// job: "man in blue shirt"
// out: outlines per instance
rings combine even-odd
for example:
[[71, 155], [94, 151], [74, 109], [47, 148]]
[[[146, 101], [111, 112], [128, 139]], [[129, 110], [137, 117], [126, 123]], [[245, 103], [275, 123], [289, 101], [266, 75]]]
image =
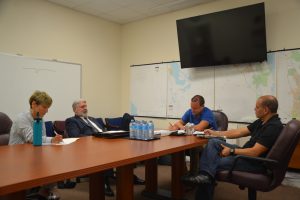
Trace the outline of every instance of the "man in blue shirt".
[[[195, 95], [191, 100], [191, 108], [187, 110], [180, 120], [178, 121], [174, 124], [170, 124], [169, 129], [170, 130], [185, 130], [185, 125], [188, 123], [193, 123], [195, 127], [193, 127], [195, 131], [202, 131], [206, 129], [210, 129], [217, 130], [217, 127], [215, 119], [213, 114], [211, 110], [208, 108], [204, 106], [205, 102], [204, 98], [200, 95]], [[199, 156], [201, 149], [199, 146], [198, 148], [194, 148], [189, 151], [185, 153], [191, 157], [190, 162], [191, 160], [190, 167], [190, 174], [194, 175], [198, 174], [198, 170]]]
[[191, 108], [185, 112], [181, 119], [174, 124], [170, 124], [169, 129], [170, 130], [184, 130], [187, 123], [193, 123], [194, 125], [194, 130], [197, 131], [202, 131], [205, 129], [211, 129], [209, 128], [216, 130], [217, 126], [212, 111], [208, 108], [204, 106], [205, 102], [204, 98], [200, 95], [195, 95], [191, 100]]

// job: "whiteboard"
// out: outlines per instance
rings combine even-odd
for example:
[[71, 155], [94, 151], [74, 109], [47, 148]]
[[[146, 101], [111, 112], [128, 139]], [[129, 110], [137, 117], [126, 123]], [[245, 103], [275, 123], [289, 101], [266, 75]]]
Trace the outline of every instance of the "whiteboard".
[[162, 64], [151, 64], [153, 65], [136, 66], [131, 68], [131, 110], [131, 114], [137, 116], [147, 116], [166, 117], [166, 107], [167, 81], [166, 83], [167, 77], [167, 66]]
[[214, 95], [210, 95], [214, 92], [214, 72], [212, 68], [201, 68], [181, 69], [180, 62], [169, 62], [171, 63], [149, 64], [150, 65], [135, 66], [131, 67], [131, 98], [130, 102], [131, 114], [135, 116], [145, 116], [169, 118], [180, 118], [183, 114], [190, 106], [190, 100], [194, 95], [199, 94], [204, 96], [206, 101], [205, 105], [210, 107], [214, 105]]
[[[153, 68], [147, 65], [132, 67], [131, 70], [132, 74], [139, 73], [139, 78], [131, 76], [131, 109], [139, 111], [131, 113], [141, 116], [175, 118], [180, 118], [183, 114], [190, 106], [190, 101], [191, 97], [197, 94], [203, 95], [206, 101], [205, 105], [210, 108], [216, 110], [222, 110], [228, 117], [229, 121], [238, 122], [251, 122], [256, 119], [254, 108], [258, 97], [264, 95], [273, 95], [277, 97], [279, 104], [278, 113], [283, 123], [286, 123], [293, 118], [300, 119], [300, 49], [294, 49], [267, 53], [268, 61], [260, 63], [254, 63], [198, 68], [181, 69], [180, 62], [171, 62], [159, 64], [162, 69], [153, 74]], [[134, 89], [141, 86], [142, 88], [152, 87], [150, 96], [146, 93], [150, 90]]]
[[73, 101], [79, 99], [81, 96], [81, 64], [61, 62], [50, 60], [45, 60], [21, 56], [0, 53], [0, 81], [1, 85], [0, 89], [1, 99], [1, 104], [0, 111], [8, 114], [13, 120], [18, 113], [30, 110], [29, 99], [35, 90], [45, 91], [52, 97], [53, 103], [44, 118], [45, 121], [64, 120], [69, 117], [74, 115], [72, 108]]

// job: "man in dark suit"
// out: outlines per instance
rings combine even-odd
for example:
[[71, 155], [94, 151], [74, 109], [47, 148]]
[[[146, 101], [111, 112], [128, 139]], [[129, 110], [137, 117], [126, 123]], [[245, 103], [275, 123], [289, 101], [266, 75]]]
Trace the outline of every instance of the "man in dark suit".
[[[86, 100], [81, 99], [77, 101], [73, 101], [72, 107], [75, 114], [76, 115], [65, 120], [66, 131], [69, 137], [82, 137], [91, 135], [96, 132], [102, 132], [104, 128], [95, 118], [91, 117], [88, 116], [88, 112]], [[108, 177], [113, 175], [113, 170], [108, 170], [105, 177], [105, 195], [110, 196], [114, 196], [114, 194], [110, 186], [109, 182]]]
[[73, 103], [72, 107], [75, 114], [75, 116], [70, 118], [66, 119], [65, 124], [66, 122], [66, 130], [69, 137], [78, 137], [87, 136], [91, 135], [96, 132], [100, 132], [104, 131], [104, 127], [94, 118], [93, 117], [89, 117], [88, 114], [87, 104], [85, 100], [78, 100]]
[[[69, 137], [80, 137], [87, 136], [91, 135], [96, 132], [103, 132], [105, 127], [102, 126], [95, 118], [88, 116], [88, 113], [87, 104], [86, 100], [81, 99], [76, 101], [71, 105], [75, 114], [76, 115], [65, 120], [66, 131]], [[113, 175], [111, 174], [113, 174], [112, 170], [109, 170], [106, 177], [105, 178], [105, 194], [108, 196], [112, 196], [114, 195], [109, 185], [108, 177]], [[135, 175], [134, 178], [134, 184], [144, 184], [145, 181], [139, 178]]]

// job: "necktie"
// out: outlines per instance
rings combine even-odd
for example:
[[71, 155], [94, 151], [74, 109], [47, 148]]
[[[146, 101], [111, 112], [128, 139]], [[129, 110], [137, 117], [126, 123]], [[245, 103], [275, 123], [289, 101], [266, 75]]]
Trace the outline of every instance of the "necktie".
[[92, 121], [87, 117], [83, 119], [85, 120], [85, 122], [92, 127], [95, 132], [103, 132], [101, 128], [100, 128]]

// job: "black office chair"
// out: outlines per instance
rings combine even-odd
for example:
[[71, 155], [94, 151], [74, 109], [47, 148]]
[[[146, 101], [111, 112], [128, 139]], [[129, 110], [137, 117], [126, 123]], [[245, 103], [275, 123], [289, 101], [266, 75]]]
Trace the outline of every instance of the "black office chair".
[[1, 112], [0, 113], [0, 146], [3, 145], [8, 145], [9, 141], [9, 137], [10, 131], [12, 125], [12, 121], [5, 113]]
[[55, 120], [53, 123], [53, 127], [54, 131], [55, 131], [59, 134], [63, 136], [63, 138], [67, 138], [69, 137], [66, 130], [65, 125], [65, 121], [63, 120]]
[[217, 110], [213, 110], [215, 111], [212, 111], [217, 125], [217, 131], [226, 131], [228, 128], [228, 118], [226, 114], [221, 111]]
[[218, 181], [222, 181], [227, 182], [238, 185], [241, 189], [248, 188], [248, 200], [256, 200], [256, 191], [268, 192], [274, 189], [281, 184], [287, 170], [290, 159], [298, 143], [300, 136], [300, 121], [296, 120], [292, 120], [286, 124], [280, 135], [266, 157], [265, 158], [257, 157], [240, 156], [236, 156], [234, 163], [236, 163], [239, 159], [257, 160], [263, 163], [267, 170], [267, 172], [263, 174], [259, 173], [255, 173], [239, 171], [235, 171], [235, 164], [234, 164], [230, 170], [222, 171], [218, 172], [216, 178]]
[[51, 121], [45, 121], [46, 135], [48, 137], [54, 137], [55, 135], [53, 126], [53, 122]]
[[107, 130], [125, 130], [129, 131], [129, 124], [132, 119], [134, 120], [134, 117], [131, 115], [127, 113], [124, 113], [122, 117], [110, 118], [105, 118], [105, 122], [106, 124]]

